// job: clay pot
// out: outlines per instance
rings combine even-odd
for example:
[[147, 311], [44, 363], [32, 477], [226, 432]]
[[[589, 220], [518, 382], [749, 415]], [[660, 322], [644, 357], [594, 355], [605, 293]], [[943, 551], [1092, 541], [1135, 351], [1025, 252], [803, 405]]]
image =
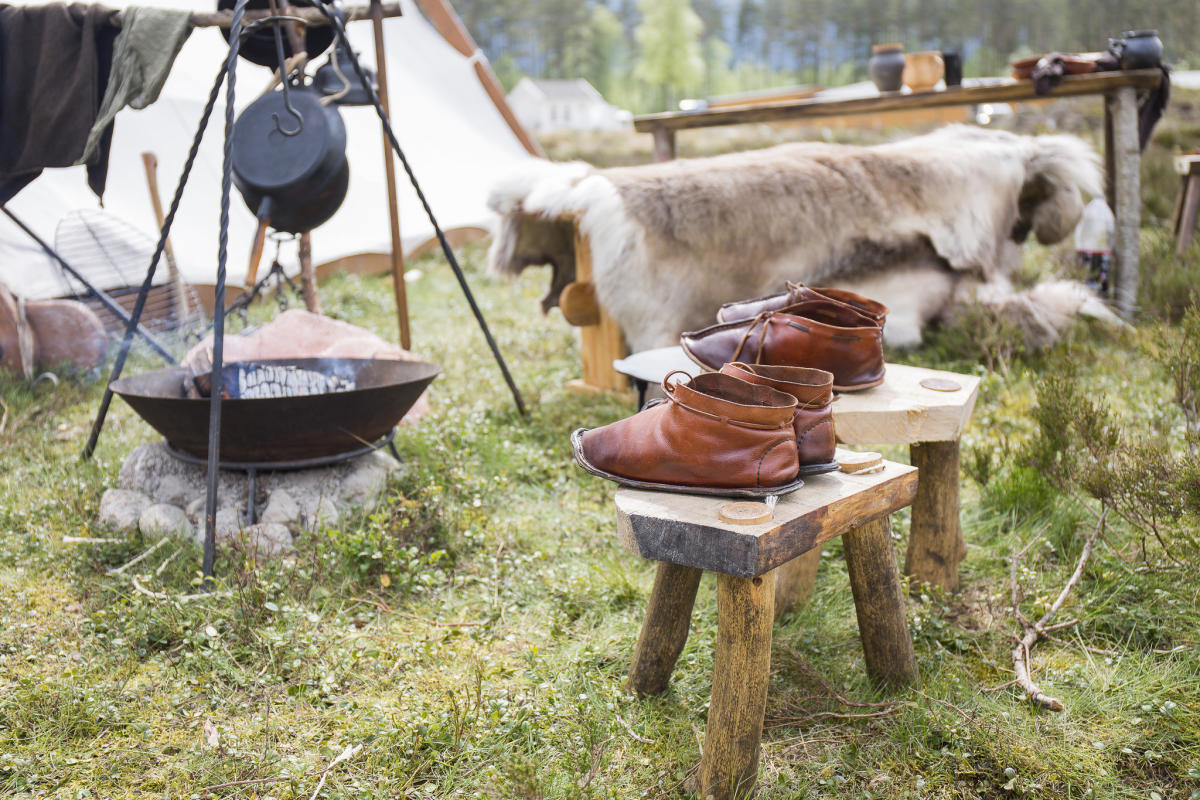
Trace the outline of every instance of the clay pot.
[[943, 76], [944, 64], [941, 53], [934, 50], [906, 55], [902, 77], [903, 83], [914, 91], [931, 90]]
[[903, 83], [902, 76], [905, 68], [906, 58], [901, 44], [882, 44], [873, 46], [873, 53], [868, 62], [868, 68], [869, 76], [880, 92], [892, 92], [900, 90]]

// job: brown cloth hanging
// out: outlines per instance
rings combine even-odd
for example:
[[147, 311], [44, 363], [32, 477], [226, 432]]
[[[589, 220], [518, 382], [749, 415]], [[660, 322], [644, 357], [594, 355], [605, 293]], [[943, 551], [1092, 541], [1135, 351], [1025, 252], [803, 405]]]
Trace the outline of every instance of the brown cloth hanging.
[[[114, 40], [119, 32], [113, 21], [118, 11], [97, 5], [58, 3], [40, 6], [0, 5], [0, 203], [7, 202], [48, 167], [66, 167], [75, 164], [82, 154], [109, 80]], [[98, 196], [102, 196], [106, 181], [112, 130], [110, 125], [87, 168], [89, 185]]]

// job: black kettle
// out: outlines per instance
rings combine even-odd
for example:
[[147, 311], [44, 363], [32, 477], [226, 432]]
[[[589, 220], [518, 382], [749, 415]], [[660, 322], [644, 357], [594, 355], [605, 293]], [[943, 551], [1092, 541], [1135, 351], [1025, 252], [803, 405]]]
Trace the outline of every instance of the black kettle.
[[329, 57], [328, 61], [317, 70], [313, 82], [315, 87], [325, 96], [338, 96], [333, 102], [339, 105], [352, 106], [364, 106], [372, 104], [372, 90], [377, 90], [377, 82], [375, 72], [364, 66], [363, 70], [370, 83], [370, 89], [364, 86], [359, 79], [346, 44], [340, 41]]
[[233, 128], [232, 151], [233, 180], [250, 210], [277, 230], [296, 233], [312, 230], [330, 219], [343, 202], [348, 189], [349, 169], [346, 153], [346, 129], [337, 107], [320, 103], [321, 95], [310, 87], [289, 87], [287, 91], [270, 92], [254, 102], [240, 114]]

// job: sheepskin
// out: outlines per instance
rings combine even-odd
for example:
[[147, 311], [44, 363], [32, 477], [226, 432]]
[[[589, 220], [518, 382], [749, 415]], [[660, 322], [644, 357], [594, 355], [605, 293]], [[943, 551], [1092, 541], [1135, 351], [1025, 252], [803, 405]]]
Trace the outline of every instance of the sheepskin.
[[1117, 320], [1080, 285], [1062, 281], [1017, 294], [1007, 280], [1020, 260], [1020, 244], [1031, 234], [1047, 245], [1069, 236], [1082, 214], [1085, 195], [1101, 191], [1098, 155], [1079, 138], [1063, 135], [1029, 137], [956, 124], [919, 137], [873, 147], [812, 143], [787, 144], [763, 150], [600, 171], [583, 163], [541, 163], [497, 184], [488, 203], [502, 218], [488, 258], [492, 272], [513, 277], [531, 265], [551, 264], [554, 272], [543, 310], [556, 306], [560, 290], [574, 279], [573, 222], [590, 243], [597, 298], [620, 326], [632, 351], [675, 344], [681, 332], [710, 325], [720, 304], [781, 290], [786, 280], [850, 289], [885, 302], [891, 310], [884, 336], [892, 346], [916, 346], [925, 325], [976, 301], [996, 308], [1012, 318], [1036, 345], [1052, 342], [1078, 312]]

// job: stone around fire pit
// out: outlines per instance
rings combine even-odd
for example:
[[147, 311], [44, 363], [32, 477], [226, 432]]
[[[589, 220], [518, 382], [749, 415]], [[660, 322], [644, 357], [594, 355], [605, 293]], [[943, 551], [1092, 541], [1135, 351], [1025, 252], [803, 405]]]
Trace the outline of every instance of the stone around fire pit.
[[[220, 471], [217, 522], [217, 543], [241, 539], [258, 553], [265, 555], [292, 552], [292, 537], [303, 530], [335, 525], [354, 509], [367, 508], [382, 499], [390, 474], [402, 466], [394, 458], [378, 451], [339, 464], [313, 469], [257, 474], [257, 525], [244, 525], [248, 478], [243, 472]], [[139, 529], [149, 537], [181, 532], [204, 541], [205, 467], [172, 458], [162, 441], [137, 447], [126, 459], [119, 473], [118, 488], [107, 490], [101, 500], [99, 522], [121, 530]]]

